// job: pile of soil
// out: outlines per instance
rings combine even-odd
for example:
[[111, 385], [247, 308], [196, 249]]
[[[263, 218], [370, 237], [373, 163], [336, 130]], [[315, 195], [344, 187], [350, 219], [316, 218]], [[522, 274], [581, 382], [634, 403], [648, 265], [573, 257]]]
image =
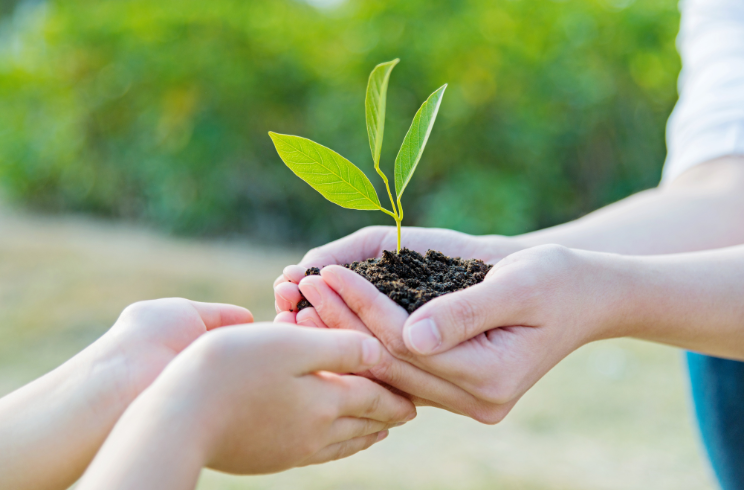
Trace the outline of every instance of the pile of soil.
[[[464, 260], [458, 257], [452, 258], [433, 250], [428, 250], [424, 256], [414, 251], [404, 248], [398, 253], [383, 250], [382, 257], [343, 265], [347, 268], [363, 276], [394, 301], [411, 313], [429, 301], [445, 294], [461, 290], [482, 282], [492, 266], [477, 259]], [[313, 306], [303, 297], [298, 304], [298, 311]], [[309, 268], [305, 275], [319, 275], [320, 268]]]

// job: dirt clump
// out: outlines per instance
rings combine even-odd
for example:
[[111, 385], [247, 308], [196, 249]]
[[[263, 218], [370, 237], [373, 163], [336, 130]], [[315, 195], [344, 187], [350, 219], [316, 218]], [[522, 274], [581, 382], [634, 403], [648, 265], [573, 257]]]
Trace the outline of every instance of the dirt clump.
[[[360, 274], [376, 286], [378, 290], [385, 294], [410, 313], [437, 297], [469, 287], [482, 282], [492, 266], [478, 259], [465, 259], [449, 257], [437, 251], [429, 250], [423, 255], [403, 247], [399, 254], [384, 250], [381, 258], [373, 258], [344, 265], [344, 267]], [[313, 306], [303, 297], [298, 304], [298, 311]], [[320, 268], [309, 268], [305, 275], [319, 275]]]

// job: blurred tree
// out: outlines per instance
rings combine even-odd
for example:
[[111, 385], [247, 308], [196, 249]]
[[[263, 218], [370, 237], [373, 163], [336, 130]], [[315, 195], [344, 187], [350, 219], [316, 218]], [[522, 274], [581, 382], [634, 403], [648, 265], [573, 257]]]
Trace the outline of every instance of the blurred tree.
[[385, 222], [384, 216], [338, 209], [289, 173], [273, 150], [267, 130], [306, 136], [333, 148], [374, 176], [365, 133], [363, 101], [367, 74], [376, 63], [398, 57], [403, 60], [392, 75], [382, 165], [389, 174], [400, 142], [417, 107], [434, 88], [449, 82], [439, 120], [407, 196], [406, 223], [449, 227], [475, 233], [518, 233], [570, 219], [657, 182], [664, 155], [664, 124], [676, 98], [675, 83], [680, 64], [673, 44], [679, 21], [675, 0], [461, 0], [300, 1], [296, 0], [122, 0], [114, 2], [68, 0], [23, 4], [0, 25], [0, 184], [9, 197], [48, 210], [75, 210], [148, 221], [172, 231], [198, 234], [247, 233], [263, 238], [321, 242], [374, 222]]

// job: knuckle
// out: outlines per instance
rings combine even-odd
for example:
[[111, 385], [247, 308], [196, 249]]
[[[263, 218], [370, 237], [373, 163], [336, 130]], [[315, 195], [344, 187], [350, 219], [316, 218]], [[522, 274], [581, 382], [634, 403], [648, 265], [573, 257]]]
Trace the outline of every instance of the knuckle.
[[478, 317], [475, 307], [472, 302], [459, 296], [453, 296], [450, 300], [448, 307], [449, 328], [450, 332], [445, 331], [441, 332], [443, 336], [451, 333], [460, 338], [467, 334], [469, 327], [475, 327]]
[[395, 387], [399, 384], [400, 378], [400, 374], [396, 365], [398, 361], [391, 356], [387, 356], [383, 355], [383, 359], [375, 366], [370, 369], [370, 373], [378, 380]]
[[374, 395], [365, 409], [364, 414], [368, 416], [374, 415], [381, 409], [382, 403], [382, 398], [379, 392]]

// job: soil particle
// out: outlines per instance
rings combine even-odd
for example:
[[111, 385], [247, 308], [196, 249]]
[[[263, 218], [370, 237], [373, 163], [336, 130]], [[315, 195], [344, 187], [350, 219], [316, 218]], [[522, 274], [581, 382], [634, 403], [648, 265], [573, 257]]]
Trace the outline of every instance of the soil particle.
[[[483, 281], [492, 266], [477, 259], [464, 260], [458, 257], [452, 258], [433, 250], [428, 250], [424, 256], [414, 251], [403, 248], [399, 254], [389, 251], [383, 251], [382, 257], [343, 265], [345, 267], [358, 273], [374, 284], [377, 288], [410, 313], [435, 298], [445, 294], [461, 290]], [[298, 311], [313, 306], [303, 297], [298, 304]], [[309, 268], [305, 275], [319, 275], [320, 268]]]

